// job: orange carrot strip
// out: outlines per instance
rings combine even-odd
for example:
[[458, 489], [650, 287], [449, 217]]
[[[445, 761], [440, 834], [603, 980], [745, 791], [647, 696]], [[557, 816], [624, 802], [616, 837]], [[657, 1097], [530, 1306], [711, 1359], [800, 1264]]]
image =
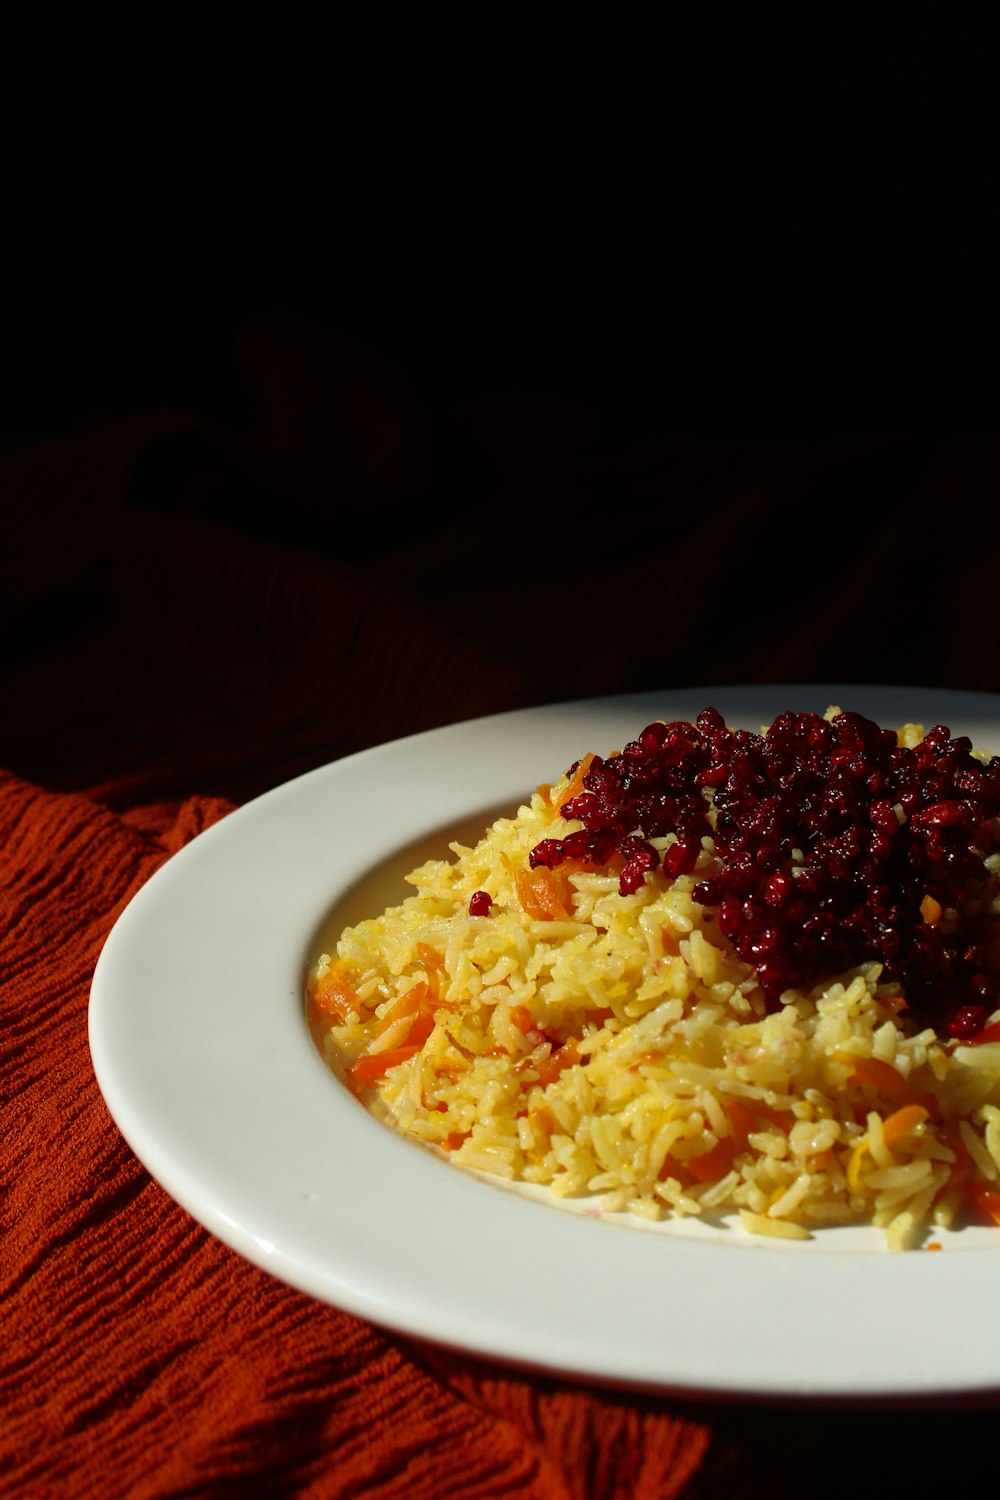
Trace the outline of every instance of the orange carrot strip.
[[552, 1053], [538, 1064], [537, 1070], [539, 1083], [543, 1088], [555, 1081], [565, 1069], [580, 1061], [580, 1056], [575, 1042], [571, 1039], [560, 1048]]
[[908, 1104], [902, 1106], [886, 1118], [883, 1123], [883, 1137], [887, 1146], [892, 1147], [898, 1144], [915, 1131], [928, 1117], [928, 1110], [919, 1104]]
[[567, 893], [566, 882], [543, 866], [534, 870], [522, 869], [515, 873], [515, 885], [519, 902], [527, 915], [537, 920], [567, 920], [570, 915], [566, 899]]
[[434, 1029], [435, 1021], [434, 1014], [425, 1010], [417, 1014], [411, 1024], [407, 1037], [407, 1045], [412, 1045], [418, 1048], [422, 1047]]
[[787, 1134], [794, 1122], [794, 1116], [791, 1111], [775, 1109], [760, 1102], [727, 1097], [723, 1099], [723, 1107], [729, 1121], [732, 1140], [737, 1153], [747, 1150], [750, 1134], [760, 1131], [762, 1122], [777, 1127]]
[[585, 791], [584, 778], [588, 772], [594, 757], [593, 753], [588, 753], [583, 757], [566, 788], [560, 795], [558, 810], [567, 803]]
[[852, 1067], [852, 1081], [870, 1086], [902, 1103], [911, 1100], [911, 1090], [908, 1083], [893, 1066], [879, 1059], [850, 1056], [841, 1054], [841, 1059]]
[[389, 1048], [377, 1053], [362, 1054], [350, 1069], [350, 1078], [359, 1085], [372, 1083], [383, 1076], [391, 1068], [411, 1058], [420, 1048], [416, 1045], [408, 1043], [395, 1048]]
[[729, 1121], [731, 1134], [735, 1149], [739, 1152], [747, 1149], [749, 1136], [756, 1128], [756, 1116], [747, 1104], [734, 1098], [727, 1097], [723, 1099], [723, 1107]]
[[313, 1011], [325, 1019], [343, 1022], [351, 1011], [359, 1015], [362, 1008], [360, 999], [351, 985], [340, 970], [332, 969], [319, 981], [312, 995]]
[[420, 981], [403, 995], [399, 997], [381, 1019], [377, 1029], [377, 1034], [383, 1033], [389, 1026], [402, 1017], [416, 1013], [428, 996], [428, 987], [425, 982]]
[[601, 1008], [587, 1011], [585, 1015], [585, 1020], [599, 1027], [603, 1027], [604, 1023], [613, 1018], [615, 1014], [613, 1008], [608, 1007]]
[[958, 1123], [954, 1121], [945, 1121], [937, 1130], [937, 1135], [942, 1144], [952, 1151], [956, 1158], [955, 1163], [950, 1166], [948, 1179], [944, 1191], [964, 1189], [975, 1172], [975, 1165], [962, 1137]]
[[976, 1221], [982, 1224], [1000, 1226], [1000, 1191], [987, 1183], [968, 1184], [965, 1189], [965, 1194]]
[[719, 1139], [714, 1147], [706, 1153], [688, 1160], [685, 1165], [694, 1177], [701, 1182], [719, 1181], [731, 1169], [736, 1152], [736, 1147], [732, 1137]]
[[687, 1162], [680, 1162], [669, 1154], [664, 1160], [658, 1174], [658, 1181], [664, 1181], [671, 1177], [677, 1179], [682, 1188], [690, 1186], [694, 1179], [690, 1169], [691, 1164]]

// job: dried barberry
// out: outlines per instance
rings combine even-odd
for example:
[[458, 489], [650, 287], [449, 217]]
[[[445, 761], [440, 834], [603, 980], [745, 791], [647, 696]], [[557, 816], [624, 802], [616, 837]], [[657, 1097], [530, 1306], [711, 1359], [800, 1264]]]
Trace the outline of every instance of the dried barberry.
[[[936, 724], [916, 747], [901, 746], [895, 733], [858, 714], [783, 713], [764, 734], [729, 729], [716, 709], [706, 708], [694, 722], [651, 723], [616, 756], [593, 759], [583, 780], [584, 790], [560, 809], [583, 826], [561, 839], [545, 839], [531, 852], [530, 864], [553, 868], [571, 858], [603, 866], [618, 857], [622, 895], [638, 890], [650, 871], [661, 869], [669, 879], [693, 871], [707, 836], [718, 862], [693, 888], [696, 901], [716, 911], [719, 927], [742, 958], [754, 966], [765, 994], [773, 1004], [786, 989], [806, 987], [866, 961], [879, 961], [885, 979], [900, 982], [912, 1014], [966, 1040], [978, 1033], [998, 996], [985, 903], [997, 883], [983, 862], [1000, 847], [996, 832], [1000, 806], [1000, 758], [977, 760], [970, 741]], [[947, 922], [927, 921], [926, 910], [947, 911]], [[661, 854], [651, 842], [672, 836]]]

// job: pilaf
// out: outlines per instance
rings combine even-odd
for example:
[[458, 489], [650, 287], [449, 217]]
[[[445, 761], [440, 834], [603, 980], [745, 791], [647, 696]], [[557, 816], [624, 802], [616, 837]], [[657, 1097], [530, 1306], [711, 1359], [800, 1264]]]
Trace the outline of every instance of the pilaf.
[[997, 916], [1000, 912], [1000, 763], [939, 726], [886, 731], [834, 706], [824, 715], [785, 715], [758, 735], [731, 730], [709, 709], [692, 725], [652, 725], [614, 757], [587, 756], [469, 847], [454, 843], [451, 860], [430, 860], [407, 876], [415, 891], [398, 906], [348, 929], [310, 971], [306, 1005], [326, 1059], [353, 1092], [388, 1124], [461, 1166], [645, 1218], [733, 1215], [751, 1233], [807, 1240], [816, 1229], [860, 1222], [880, 1227], [891, 1250], [919, 1246], [935, 1228], [957, 1226], [971, 1216], [1000, 1224], [1000, 1015], [995, 996]]

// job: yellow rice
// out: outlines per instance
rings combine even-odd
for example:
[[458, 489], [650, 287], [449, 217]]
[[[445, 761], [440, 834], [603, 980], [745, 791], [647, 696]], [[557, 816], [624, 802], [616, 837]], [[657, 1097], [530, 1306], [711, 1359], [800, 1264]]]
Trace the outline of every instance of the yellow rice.
[[[545, 1185], [557, 1197], [593, 1196], [602, 1209], [644, 1217], [735, 1214], [745, 1230], [786, 1238], [808, 1238], [817, 1228], [862, 1222], [879, 1226], [892, 1250], [921, 1245], [933, 1230], [960, 1222], [957, 1160], [966, 1152], [976, 1181], [1000, 1179], [1000, 1042], [965, 1047], [901, 1021], [898, 988], [881, 984], [878, 964], [866, 964], [805, 992], [787, 991], [769, 1014], [753, 970], [735, 955], [707, 910], [692, 899], [694, 885], [719, 867], [708, 837], [693, 873], [672, 880], [655, 871], [633, 895], [620, 895], [617, 871], [579, 870], [565, 878], [566, 917], [532, 915], [524, 900], [529, 851], [545, 837], [563, 837], [574, 827], [557, 813], [568, 777], [542, 788], [513, 817], [499, 819], [474, 847], [451, 844], [452, 860], [431, 860], [408, 875], [415, 892], [396, 907], [344, 931], [334, 954], [322, 954], [308, 978], [309, 1013], [328, 1062], [387, 1123], [457, 1164], [511, 1181]], [[417, 1014], [427, 1035], [417, 1050], [365, 1086], [352, 1071], [358, 1060], [404, 1048]], [[493, 898], [488, 916], [469, 916], [469, 899], [478, 890]], [[912, 724], [899, 731], [901, 743], [916, 744], [923, 732]], [[864, 1060], [875, 1060], [876, 1082], [864, 1081]]]

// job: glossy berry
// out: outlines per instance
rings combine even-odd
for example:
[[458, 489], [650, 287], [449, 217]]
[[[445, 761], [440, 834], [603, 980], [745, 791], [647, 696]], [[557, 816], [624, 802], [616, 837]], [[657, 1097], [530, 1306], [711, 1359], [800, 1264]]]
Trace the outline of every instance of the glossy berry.
[[[997, 885], [983, 861], [1000, 848], [1000, 757], [984, 763], [971, 755], [971, 742], [936, 724], [916, 748], [900, 746], [895, 733], [858, 714], [781, 714], [764, 735], [728, 728], [719, 712], [707, 707], [694, 722], [653, 723], [614, 757], [592, 759], [582, 791], [563, 811], [582, 826], [560, 839], [545, 839], [531, 852], [530, 863], [554, 868], [570, 858], [601, 866], [616, 861], [622, 895], [638, 890], [652, 871], [671, 878], [694, 872], [706, 838], [716, 855], [694, 887], [694, 899], [715, 911], [720, 929], [743, 959], [753, 965], [771, 1003], [786, 989], [806, 987], [865, 961], [879, 961], [885, 978], [902, 984], [910, 1014], [966, 1041], [978, 1033], [997, 1001], [990, 937], [995, 920], [982, 914]], [[671, 836], [660, 853], [651, 841]]]

